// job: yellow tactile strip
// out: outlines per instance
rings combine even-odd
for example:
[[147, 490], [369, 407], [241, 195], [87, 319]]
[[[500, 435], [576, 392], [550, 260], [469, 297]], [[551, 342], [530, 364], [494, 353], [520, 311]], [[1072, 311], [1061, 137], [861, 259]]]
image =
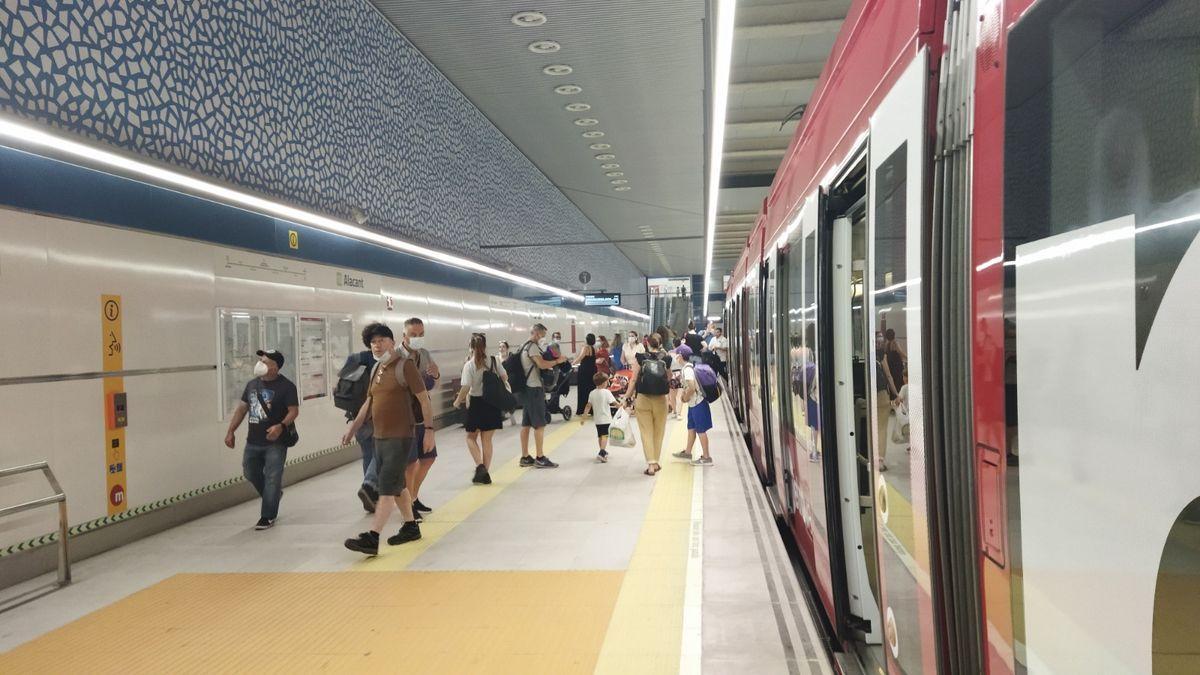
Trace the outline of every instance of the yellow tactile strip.
[[663, 448], [662, 470], [654, 479], [656, 483], [639, 537], [624, 577], [596, 668], [596, 673], [679, 673], [691, 514], [693, 472], [701, 469], [673, 460], [669, 454], [682, 449], [686, 439], [686, 428], [684, 422], [672, 423]]
[[[625, 575], [610, 571], [534, 572], [370, 572], [177, 575], [0, 656], [0, 672], [143, 673], [295, 673], [321, 672], [386, 673], [592, 673]], [[678, 643], [678, 634], [661, 625], [653, 627], [666, 642]]]

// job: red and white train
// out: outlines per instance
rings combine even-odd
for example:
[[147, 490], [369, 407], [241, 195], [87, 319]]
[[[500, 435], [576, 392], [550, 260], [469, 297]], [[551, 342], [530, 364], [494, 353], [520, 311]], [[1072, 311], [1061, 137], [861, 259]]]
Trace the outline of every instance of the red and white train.
[[1192, 243], [1200, 229], [1200, 2], [1183, 0], [856, 0], [726, 291], [725, 321], [732, 340], [731, 395], [763, 484], [790, 532], [838, 643], [874, 673], [1200, 673], [1200, 340], [1200, 249]]

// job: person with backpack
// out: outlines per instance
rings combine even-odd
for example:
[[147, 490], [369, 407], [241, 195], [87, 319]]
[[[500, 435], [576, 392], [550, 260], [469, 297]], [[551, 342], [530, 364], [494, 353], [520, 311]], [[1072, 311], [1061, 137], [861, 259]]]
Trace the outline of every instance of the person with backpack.
[[[682, 451], [673, 453], [673, 457], [691, 461], [694, 466], [711, 466], [713, 462], [709, 452], [709, 444], [707, 432], [713, 427], [710, 402], [720, 395], [716, 373], [708, 365], [691, 363], [692, 351], [687, 345], [683, 345], [675, 350], [675, 360], [683, 365], [683, 388], [682, 397], [688, 408], [687, 418], [688, 438], [686, 448]], [[698, 436], [700, 440], [702, 456], [693, 460], [693, 447]]]
[[[493, 483], [489, 473], [493, 455], [492, 439], [496, 430], [503, 427], [503, 410], [515, 405], [515, 401], [507, 389], [507, 374], [494, 356], [488, 356], [486, 338], [483, 333], [474, 333], [470, 341], [471, 356], [464, 365], [461, 376], [461, 386], [454, 403], [455, 408], [468, 407], [465, 425], [468, 449], [476, 465], [473, 483], [486, 485]], [[501, 395], [496, 388], [497, 382], [504, 391]], [[503, 400], [489, 400], [489, 396]]]
[[232, 416], [225, 439], [225, 445], [232, 449], [236, 446], [235, 432], [245, 417], [249, 416], [247, 439], [243, 454], [243, 473], [261, 497], [260, 517], [255, 526], [255, 530], [264, 530], [273, 526], [277, 517], [282, 495], [282, 482], [287, 451], [298, 440], [293, 423], [299, 413], [299, 401], [296, 386], [279, 372], [284, 363], [284, 355], [276, 350], [257, 350], [258, 361], [254, 367], [255, 378], [246, 384], [240, 401]]
[[[540, 323], [536, 323], [531, 327], [530, 338], [520, 348], [517, 353], [511, 354], [504, 364], [509, 383], [522, 406], [521, 457], [519, 462], [521, 467], [557, 468], [558, 464], [545, 457], [543, 452], [544, 438], [544, 429], [548, 421], [545, 390], [541, 371], [549, 370], [567, 361], [564, 356], [548, 359], [543, 356], [543, 351], [548, 348], [547, 327]], [[529, 440], [531, 429], [535, 440], [536, 459], [529, 454]]]
[[643, 474], [653, 477], [661, 469], [660, 460], [667, 419], [669, 384], [669, 366], [658, 335], [651, 333], [648, 339], [649, 348], [646, 353], [638, 354], [632, 366], [633, 371], [625, 395], [626, 401], [632, 402], [640, 431], [647, 467]]
[[[398, 533], [386, 540], [391, 546], [419, 540], [422, 536], [414, 514], [412, 495], [406, 484], [406, 470], [415, 441], [414, 402], [421, 410], [425, 420], [432, 420], [432, 408], [429, 395], [414, 360], [402, 357], [390, 327], [380, 323], [373, 323], [364, 330], [364, 336], [377, 362], [370, 375], [367, 397], [359, 413], [342, 437], [342, 443], [347, 444], [368, 420], [373, 422], [378, 470], [378, 498], [371, 529], [343, 542], [347, 549], [371, 556], [377, 555], [381, 534], [394, 507], [400, 509], [404, 522]], [[436, 446], [434, 429], [427, 422], [424, 442], [427, 450]]]
[[688, 329], [683, 338], [684, 343], [688, 346], [693, 355], [698, 357], [702, 351], [704, 342], [703, 338], [696, 330], [694, 321], [689, 321], [688, 325]]
[[[419, 407], [414, 404], [415, 428], [415, 442], [406, 475], [406, 482], [412, 495], [417, 521], [422, 522], [422, 513], [432, 512], [431, 508], [421, 502], [419, 498], [419, 490], [437, 457], [436, 445], [427, 449], [424, 443], [425, 428], [432, 428], [433, 420], [424, 417]], [[418, 371], [422, 377], [427, 391], [432, 395], [440, 378], [440, 368], [425, 345], [425, 327], [421, 318], [411, 317], [404, 322], [404, 331], [396, 352], [402, 357], [414, 360]]]
[[[347, 421], [354, 421], [367, 397], [371, 370], [377, 361], [369, 348], [349, 356], [338, 374], [338, 380], [333, 395], [335, 407], [344, 411]], [[373, 513], [378, 499], [377, 485], [378, 473], [373, 436], [374, 432], [373, 426], [369, 420], [361, 426], [355, 437], [362, 453], [363, 479], [357, 495], [367, 513]], [[367, 332], [364, 330], [362, 337], [364, 345], [369, 347]]]

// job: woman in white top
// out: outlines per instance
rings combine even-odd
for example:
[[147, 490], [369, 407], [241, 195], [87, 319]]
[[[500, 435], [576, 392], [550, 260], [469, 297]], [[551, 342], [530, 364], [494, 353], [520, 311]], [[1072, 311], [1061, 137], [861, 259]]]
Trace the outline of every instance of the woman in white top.
[[465, 426], [468, 448], [476, 465], [474, 484], [491, 484], [489, 470], [493, 455], [492, 436], [503, 424], [503, 414], [501, 410], [487, 401], [483, 395], [485, 372], [493, 372], [507, 385], [507, 378], [504, 368], [496, 358], [487, 356], [486, 337], [480, 332], [471, 337], [470, 346], [473, 356], [464, 364], [461, 376], [461, 387], [454, 403], [455, 408], [460, 408], [469, 401]]

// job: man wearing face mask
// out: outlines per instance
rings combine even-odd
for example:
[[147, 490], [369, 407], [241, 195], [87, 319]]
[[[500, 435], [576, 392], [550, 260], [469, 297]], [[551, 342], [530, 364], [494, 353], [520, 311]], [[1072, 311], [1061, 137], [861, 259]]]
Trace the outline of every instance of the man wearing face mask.
[[[367, 327], [363, 333], [378, 363], [371, 373], [367, 399], [356, 418], [349, 426], [342, 439], [342, 444], [349, 444], [357, 431], [370, 419], [374, 426], [379, 498], [375, 508], [372, 529], [344, 542], [345, 548], [369, 555], [377, 555], [381, 534], [394, 507], [398, 507], [405, 521], [398, 533], [387, 540], [390, 545], [397, 545], [420, 539], [421, 533], [413, 512], [412, 497], [406, 485], [405, 472], [415, 442], [413, 403], [415, 398], [426, 420], [432, 418], [430, 399], [414, 360], [402, 357], [390, 327], [377, 323]], [[426, 452], [436, 444], [432, 428], [426, 430], [425, 440]]]
[[[413, 498], [414, 510], [418, 523], [423, 520], [421, 514], [431, 512], [431, 508], [422, 503], [419, 498], [419, 489], [437, 457], [437, 448], [425, 449], [424, 439], [426, 427], [432, 428], [433, 420], [424, 416], [419, 406], [414, 404], [414, 416], [416, 424], [414, 449], [406, 473], [406, 482]], [[429, 350], [425, 348], [425, 327], [421, 318], [413, 317], [405, 321], [402, 342], [397, 351], [404, 358], [413, 360], [430, 396], [436, 390], [437, 382], [440, 378], [440, 370]]]
[[[544, 429], [547, 423], [546, 404], [546, 395], [540, 370], [547, 370], [565, 362], [566, 358], [561, 355], [554, 359], [545, 359], [542, 355], [550, 343], [546, 338], [548, 330], [542, 323], [536, 323], [532, 326], [530, 340], [522, 345], [520, 354], [522, 367], [526, 377], [526, 389], [520, 394], [523, 411], [521, 438], [522, 456], [519, 463], [521, 467], [555, 468], [559, 465], [543, 455]], [[529, 456], [529, 438], [531, 428], [534, 434], [536, 450], [536, 458]]]
[[637, 355], [646, 353], [645, 347], [639, 339], [637, 331], [629, 331], [627, 341], [622, 350], [622, 362], [626, 368], [631, 368], [637, 361]]
[[246, 384], [240, 402], [231, 419], [224, 444], [231, 449], [236, 445], [235, 432], [245, 417], [249, 414], [248, 434], [243, 456], [243, 470], [245, 478], [254, 486], [261, 498], [260, 518], [254, 528], [265, 531], [273, 525], [277, 517], [282, 494], [282, 479], [287, 450], [284, 437], [287, 428], [298, 416], [299, 401], [296, 386], [278, 372], [284, 363], [284, 356], [276, 350], [260, 350], [256, 352], [259, 359], [254, 368], [255, 378]]

